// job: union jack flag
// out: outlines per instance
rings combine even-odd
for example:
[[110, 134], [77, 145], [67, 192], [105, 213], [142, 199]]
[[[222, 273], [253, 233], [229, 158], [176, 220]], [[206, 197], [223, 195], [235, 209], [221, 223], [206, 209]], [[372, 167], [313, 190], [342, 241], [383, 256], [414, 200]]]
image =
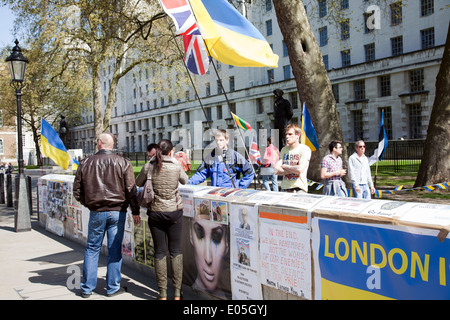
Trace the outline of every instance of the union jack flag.
[[200, 75], [205, 74], [209, 67], [210, 59], [202, 37], [197, 25], [194, 15], [192, 13], [188, 0], [159, 0], [164, 10], [173, 21], [175, 25], [177, 34], [182, 35], [183, 39], [185, 55], [185, 63], [188, 69], [193, 73]]
[[256, 163], [258, 167], [261, 166], [261, 158], [260, 154], [259, 149], [256, 138], [256, 134], [254, 134], [252, 139], [252, 143], [250, 149], [250, 156], [251, 160], [255, 165]]

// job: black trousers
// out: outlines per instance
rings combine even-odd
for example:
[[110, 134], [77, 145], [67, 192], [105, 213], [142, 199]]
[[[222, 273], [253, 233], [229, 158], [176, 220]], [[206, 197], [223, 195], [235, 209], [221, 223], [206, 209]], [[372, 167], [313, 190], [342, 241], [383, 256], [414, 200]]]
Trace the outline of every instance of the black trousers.
[[149, 218], [148, 222], [154, 243], [155, 255], [155, 259], [163, 259], [169, 251], [171, 258], [181, 254], [181, 245], [182, 229], [183, 224], [182, 222], [183, 216], [182, 214], [182, 209], [179, 215], [179, 211], [172, 213], [166, 213], [167, 216], [175, 216], [175, 219], [165, 219], [161, 218], [161, 215], [156, 216], [153, 212], [148, 212]]

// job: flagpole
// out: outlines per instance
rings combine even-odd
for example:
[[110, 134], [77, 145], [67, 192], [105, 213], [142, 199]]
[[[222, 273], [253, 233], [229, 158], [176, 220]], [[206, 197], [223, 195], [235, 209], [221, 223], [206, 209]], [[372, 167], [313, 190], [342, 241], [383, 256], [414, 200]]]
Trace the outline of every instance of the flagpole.
[[[374, 187], [376, 190], [376, 182], [377, 176], [378, 164], [380, 155], [378, 154], [377, 153], [376, 169], [374, 180]], [[383, 121], [383, 117], [384, 109], [380, 109], [382, 110], [382, 114], [381, 119], [382, 117], [381, 121], [382, 119]], [[377, 152], [379, 152], [378, 150], [378, 146], [377, 148]]]
[[[211, 60], [211, 62], [215, 71], [218, 80], [223, 94], [225, 97], [230, 114], [231, 116], [231, 108], [230, 103], [228, 99], [228, 97], [222, 84], [222, 81], [219, 75], [215, 65], [214, 60]], [[239, 127], [237, 127], [239, 135], [239, 136], [244, 147], [244, 149], [249, 161], [254, 174], [254, 177], [256, 177], [256, 172], [253, 166], [253, 162], [252, 161], [249, 153], [246, 147], [245, 142], [242, 135], [241, 130]], [[207, 49], [209, 55], [211, 56], [208, 48], [205, 41], [205, 46]]]
[[[213, 59], [211, 59], [211, 63], [215, 71], [221, 90], [225, 97], [230, 114], [231, 112], [230, 103], [227, 96], [224, 88]], [[245, 142], [238, 127], [238, 132], [248, 158], [252, 168], [255, 178], [256, 174], [250, 156], [245, 145]], [[189, 73], [189, 71], [185, 63], [183, 63], [189, 75], [189, 77], [200, 102], [200, 98], [195, 88], [196, 88], [194, 83]], [[201, 37], [204, 43], [206, 49], [210, 58], [211, 56], [210, 51], [201, 31], [200, 33]], [[224, 162], [229, 176], [232, 183], [235, 188], [234, 181], [231, 176], [229, 169], [226, 163]], [[191, 1], [187, 1], [191, 10], [191, 12], [197, 22], [197, 18], [190, 2]], [[201, 103], [201, 105], [203, 112], [208, 124], [209, 124], [209, 120], [205, 111]], [[177, 43], [177, 47], [180, 52], [181, 51]], [[171, 28], [170, 29], [173, 35], [173, 32]]]
[[[193, 88], [198, 101], [200, 105], [204, 115], [206, 119], [207, 126], [209, 129], [213, 129], [210, 125], [210, 120], [209, 120], [203, 105], [200, 97], [196, 88], [196, 86], [184, 61], [183, 59], [183, 65], [184, 65], [189, 78]], [[227, 164], [224, 158], [224, 162], [227, 173], [234, 188], [236, 188], [236, 186], [229, 169]], [[169, 27], [169, 28], [174, 38], [174, 41], [177, 48], [181, 55], [182, 54], [183, 54], [176, 40], [176, 37], [171, 27], [169, 22], [168, 21]]]
[[[214, 69], [221, 88], [221, 90], [225, 97], [230, 114], [231, 114], [230, 101], [229, 103], [228, 97], [223, 86], [222, 81], [219, 75], [213, 59], [211, 59], [211, 65], [212, 63]], [[256, 176], [256, 173], [253, 167], [253, 163], [252, 162], [249, 154], [245, 145], [245, 142], [239, 129], [238, 127], [238, 132], [244, 147], [246, 153], [251, 165], [253, 171]], [[203, 34], [200, 32], [204, 44], [209, 56], [212, 57], [210, 51], [206, 42], [204, 38], [203, 39]], [[187, 1], [187, 2], [196, 21], [197, 21], [197, 18], [190, 2], [191, 1]], [[206, 118], [206, 113], [205, 116]]]
[[[211, 129], [207, 115], [199, 95], [194, 82], [190, 74], [189, 70], [183, 60], [183, 65], [184, 65], [189, 78], [193, 88], [198, 101], [200, 105], [207, 122], [207, 126]], [[183, 53], [180, 48], [176, 40], [176, 36], [173, 31], [171, 27], [170, 23], [168, 20], [169, 29], [171, 32], [173, 36], [175, 44], [180, 54], [183, 55]]]
[[377, 172], [378, 168], [378, 165], [379, 159], [377, 155], [376, 168], [376, 170], [374, 180], [374, 188], [376, 189]]

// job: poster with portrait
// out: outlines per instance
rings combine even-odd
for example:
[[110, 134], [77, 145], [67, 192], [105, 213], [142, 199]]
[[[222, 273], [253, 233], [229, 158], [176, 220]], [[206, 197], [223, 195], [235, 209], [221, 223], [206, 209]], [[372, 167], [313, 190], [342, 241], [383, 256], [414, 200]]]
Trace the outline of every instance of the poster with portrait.
[[183, 283], [189, 286], [194, 290], [200, 291], [220, 299], [231, 299], [230, 266], [230, 250], [229, 229], [228, 225], [220, 222], [213, 221], [210, 209], [210, 200], [200, 199], [195, 199], [195, 214], [193, 218], [185, 216], [183, 218], [183, 225], [181, 249], [183, 256]]
[[258, 219], [258, 210], [257, 206], [252, 206], [234, 203], [229, 203], [230, 217], [230, 252], [232, 296], [233, 300], [262, 300], [262, 291], [259, 278], [259, 271], [260, 267], [258, 247], [259, 232]]

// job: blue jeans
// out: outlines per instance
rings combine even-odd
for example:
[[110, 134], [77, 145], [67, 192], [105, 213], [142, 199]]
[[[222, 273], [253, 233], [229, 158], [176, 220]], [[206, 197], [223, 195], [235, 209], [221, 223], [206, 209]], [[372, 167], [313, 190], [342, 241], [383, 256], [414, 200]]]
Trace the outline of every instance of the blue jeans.
[[278, 192], [278, 181], [277, 183], [278, 176], [276, 175], [262, 175], [263, 184], [265, 188], [267, 191], [271, 191], [269, 180], [273, 181], [272, 182], [273, 191]]
[[354, 196], [356, 198], [371, 199], [371, 192], [368, 184], [359, 184], [359, 189], [360, 187], [361, 191], [360, 193], [356, 193], [355, 186], [352, 185]]
[[83, 293], [90, 294], [96, 288], [97, 282], [98, 261], [105, 232], [107, 235], [108, 255], [106, 280], [107, 288], [106, 286], [107, 294], [111, 294], [120, 289], [122, 256], [122, 250], [121, 246], [123, 241], [126, 212], [112, 211], [101, 212], [91, 211], [89, 221], [87, 243], [87, 247], [85, 253], [83, 269], [83, 280], [81, 284], [81, 289]]

